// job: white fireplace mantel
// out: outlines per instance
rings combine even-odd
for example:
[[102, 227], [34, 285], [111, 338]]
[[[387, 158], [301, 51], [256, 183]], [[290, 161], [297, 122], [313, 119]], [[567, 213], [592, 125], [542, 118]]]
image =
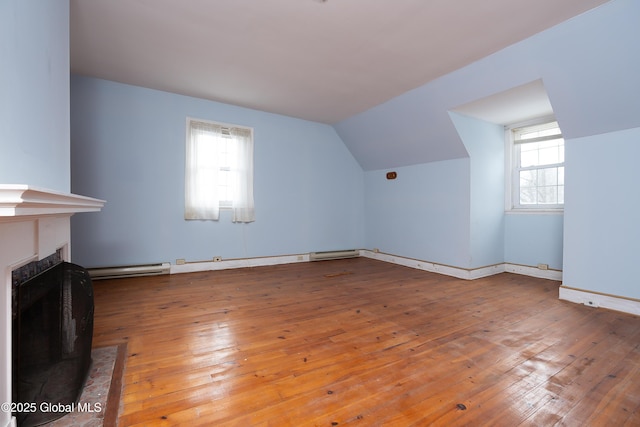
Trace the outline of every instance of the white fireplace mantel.
[[[34, 260], [40, 260], [52, 254], [58, 249], [62, 249], [62, 256], [65, 261], [70, 261], [70, 216], [76, 213], [100, 211], [106, 202], [103, 200], [26, 185], [16, 184], [0, 184], [0, 403], [11, 402], [11, 377], [12, 289], [11, 274], [13, 270]], [[15, 419], [8, 413], [0, 410], [0, 427], [15, 425]]]
[[4, 184], [0, 184], [0, 217], [33, 216], [39, 216], [55, 214], [70, 214], [81, 212], [91, 212], [100, 211], [106, 201], [98, 199], [25, 185]]

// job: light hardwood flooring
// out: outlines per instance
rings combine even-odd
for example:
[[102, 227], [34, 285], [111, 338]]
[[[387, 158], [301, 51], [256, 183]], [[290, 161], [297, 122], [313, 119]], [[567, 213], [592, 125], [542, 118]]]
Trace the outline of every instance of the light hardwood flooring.
[[383, 426], [485, 426], [609, 426], [640, 425], [640, 317], [558, 301], [559, 282], [508, 274], [467, 281], [363, 258], [141, 278], [94, 281], [96, 309], [94, 347], [127, 343], [119, 426]]

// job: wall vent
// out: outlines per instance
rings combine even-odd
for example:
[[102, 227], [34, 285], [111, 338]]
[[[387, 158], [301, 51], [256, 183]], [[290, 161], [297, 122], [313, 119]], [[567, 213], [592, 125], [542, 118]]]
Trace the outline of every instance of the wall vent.
[[309, 260], [312, 261], [331, 260], [347, 258], [353, 258], [359, 256], [359, 251], [355, 249], [351, 249], [349, 250], [328, 251], [318, 252], [311, 252], [309, 255]]
[[88, 269], [90, 275], [93, 280], [118, 278], [133, 277], [159, 275], [170, 274], [170, 263], [165, 262], [163, 263], [142, 265], [96, 268]]

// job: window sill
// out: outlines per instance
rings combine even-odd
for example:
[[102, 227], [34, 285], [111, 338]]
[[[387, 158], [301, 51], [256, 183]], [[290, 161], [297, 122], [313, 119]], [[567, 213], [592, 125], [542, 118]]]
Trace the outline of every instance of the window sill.
[[525, 215], [529, 214], [548, 215], [564, 215], [564, 209], [511, 209], [509, 210], [505, 210], [505, 214], [510, 215]]

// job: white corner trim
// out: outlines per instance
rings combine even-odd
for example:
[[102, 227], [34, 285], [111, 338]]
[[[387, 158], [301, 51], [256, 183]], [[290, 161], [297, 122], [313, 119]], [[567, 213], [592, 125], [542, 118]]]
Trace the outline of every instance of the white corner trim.
[[640, 301], [636, 300], [617, 296], [598, 293], [567, 287], [563, 285], [559, 287], [559, 299], [592, 307], [599, 307], [631, 314], [636, 315], [640, 315]]
[[300, 254], [298, 255], [291, 255], [267, 257], [262, 257], [239, 259], [234, 259], [218, 261], [190, 262], [181, 265], [171, 264], [170, 270], [170, 274], [189, 273], [193, 272], [212, 271], [241, 268], [263, 266], [295, 263], [304, 262], [309, 262], [309, 254]]

